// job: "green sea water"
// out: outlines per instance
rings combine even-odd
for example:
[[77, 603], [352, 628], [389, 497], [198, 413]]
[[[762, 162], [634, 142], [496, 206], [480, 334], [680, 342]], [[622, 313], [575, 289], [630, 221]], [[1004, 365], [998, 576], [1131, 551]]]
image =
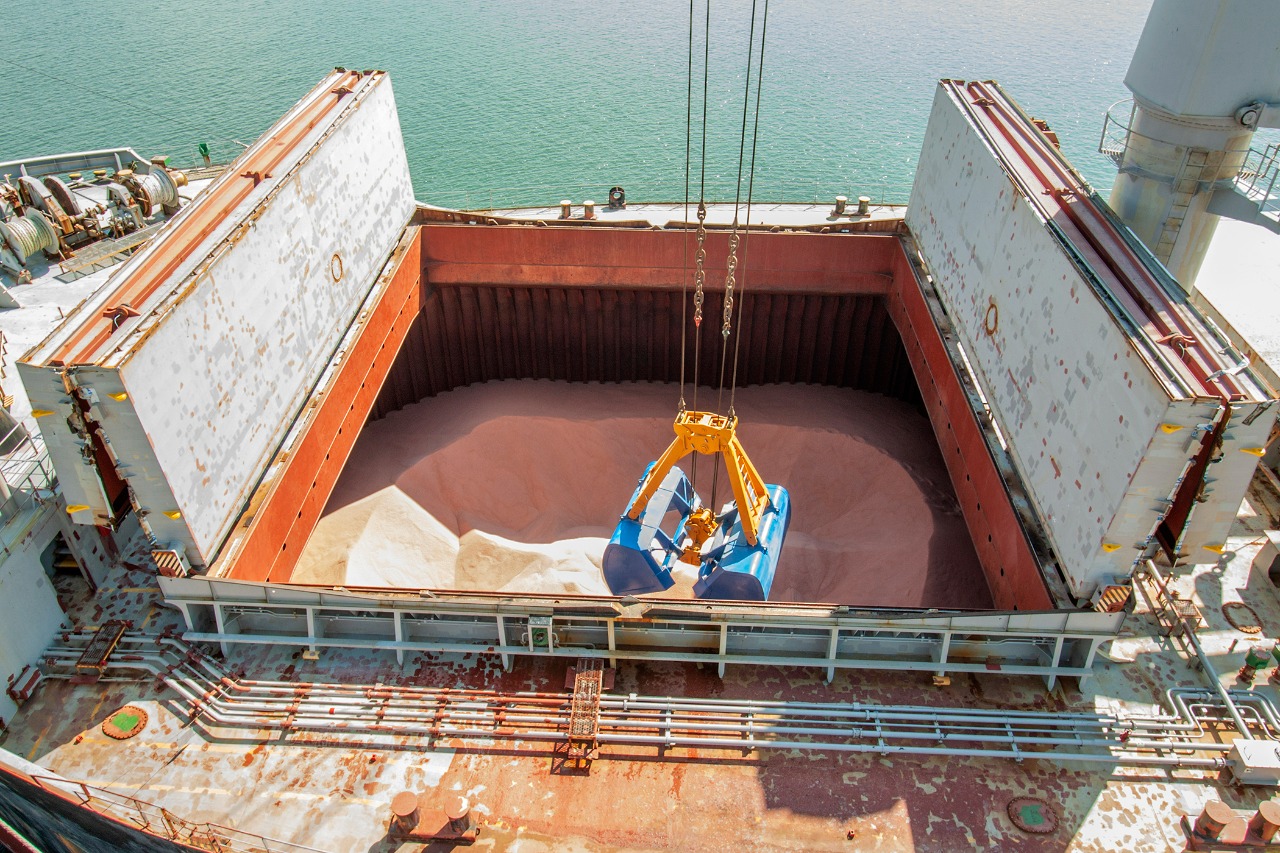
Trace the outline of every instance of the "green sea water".
[[[200, 141], [225, 160], [254, 139], [335, 65], [390, 70], [417, 195], [423, 201], [456, 206], [553, 203], [561, 198], [604, 198], [609, 187], [620, 183], [634, 200], [679, 200], [684, 195], [689, 3], [676, 0], [516, 2], [291, 0], [114, 0], [110, 3], [57, 0], [43, 4], [0, 0], [0, 26], [7, 48], [0, 57], [0, 159], [129, 144], [147, 156], [166, 152], [178, 163], [194, 162]], [[1096, 151], [1104, 110], [1128, 94], [1122, 82], [1151, 0], [901, 0], [897, 2], [772, 0], [768, 14], [755, 175], [757, 198], [800, 201], [846, 194], [906, 201], [938, 77], [998, 79], [1028, 112], [1050, 121], [1072, 160], [1104, 194], [1115, 171]], [[732, 198], [736, 181], [752, 6], [747, 0], [711, 0], [706, 177], [708, 198]], [[699, 176], [701, 91], [694, 92], [694, 194]], [[695, 77], [701, 86], [703, 0], [698, 0]]]

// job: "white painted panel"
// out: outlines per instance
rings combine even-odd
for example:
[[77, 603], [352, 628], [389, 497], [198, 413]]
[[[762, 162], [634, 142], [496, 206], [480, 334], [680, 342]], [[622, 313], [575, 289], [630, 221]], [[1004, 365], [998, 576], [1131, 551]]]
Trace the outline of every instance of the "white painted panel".
[[1254, 100], [1280, 102], [1280, 4], [1272, 0], [1155, 0], [1125, 78], [1125, 85], [1138, 96], [1171, 113], [1188, 116], [1232, 116], [1236, 109]]
[[[138, 421], [152, 447], [159, 470], [139, 473], [168, 483], [176, 506], [155, 508], [180, 512], [205, 563], [216, 551], [307, 396], [409, 218], [415, 206], [390, 81], [384, 78], [323, 140], [316, 150], [281, 181], [272, 199], [244, 226], [237, 241], [210, 262], [131, 351], [122, 354], [119, 369]], [[340, 254], [341, 278], [335, 282], [334, 254]]]
[[1210, 401], [1189, 399], [1170, 402], [1144, 453], [1140, 464], [1104, 537], [1105, 542], [1121, 547], [1109, 552], [1105, 549], [1097, 554], [1091, 572], [1092, 577], [1108, 574], [1127, 576], [1136, 566], [1152, 539], [1156, 528], [1165, 515], [1182, 476], [1198, 453], [1206, 431], [1211, 430], [1218, 415], [1218, 405]]
[[1277, 406], [1274, 402], [1234, 404], [1230, 421], [1224, 434], [1219, 461], [1211, 463], [1208, 468], [1202, 502], [1193, 508], [1181, 550], [1191, 563], [1214, 563], [1223, 546], [1259, 460], [1258, 453], [1264, 448], [1276, 419]]
[[122, 382], [120, 372], [112, 368], [93, 366], [82, 366], [76, 369], [75, 380], [80, 388], [92, 390], [93, 402], [90, 413], [106, 435], [110, 451], [117, 463], [117, 472], [127, 483], [139, 515], [139, 521], [154, 541], [164, 543], [179, 542], [185, 547], [188, 559], [194, 565], [204, 565], [203, 560], [184, 517], [175, 518], [168, 514], [178, 509], [178, 502], [156, 455], [155, 449], [137, 413], [133, 396]]
[[72, 422], [78, 411], [64, 384], [61, 372], [55, 368], [39, 367], [20, 362], [17, 366], [19, 376], [26, 390], [34, 416], [54, 468], [58, 472], [60, 490], [69, 508], [75, 509], [70, 514], [75, 523], [89, 525], [103, 525], [111, 523], [112, 515], [92, 453], [83, 434], [73, 429]]
[[1125, 500], [1129, 486], [1170, 403], [1169, 396], [1035, 210], [1014, 188], [994, 153], [941, 87], [935, 98], [906, 219], [971, 360], [1074, 590], [1081, 597], [1090, 593], [1100, 570], [1121, 558], [1100, 559], [1104, 537]]

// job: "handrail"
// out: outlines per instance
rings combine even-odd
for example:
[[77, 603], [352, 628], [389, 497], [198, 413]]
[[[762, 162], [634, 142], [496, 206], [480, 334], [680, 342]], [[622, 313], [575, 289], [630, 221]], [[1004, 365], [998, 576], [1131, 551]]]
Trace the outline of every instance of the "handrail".
[[[0, 523], [7, 521], [20, 513], [49, 497], [56, 480], [56, 473], [42, 437], [38, 432], [28, 432], [24, 440], [12, 451], [0, 457], [0, 477], [5, 483], [7, 493], [0, 505]], [[19, 422], [0, 438], [1, 445], [24, 428]], [[0, 548], [6, 543], [0, 542]]]
[[[607, 197], [608, 190], [617, 180], [603, 179], [594, 183], [584, 182], [573, 185], [556, 184], [498, 187], [483, 190], [429, 191], [422, 194], [425, 204], [476, 212], [530, 208], [557, 208], [561, 199], [569, 198], [580, 204], [582, 200]], [[911, 188], [910, 181], [902, 184], [881, 181], [864, 183], [844, 179], [818, 180], [800, 187], [794, 181], [778, 180], [773, 185], [757, 180], [754, 195], [758, 204], [762, 199], [770, 203], [820, 203], [833, 202], [837, 194], [867, 195], [875, 205], [906, 204]], [[673, 180], [658, 180], [627, 188], [628, 204], [682, 204], [684, 184]], [[707, 204], [732, 204], [734, 189], [727, 182], [723, 188], [709, 187]], [[717, 192], [724, 196], [717, 201]]]
[[[1132, 128], [1136, 105], [1133, 98], [1116, 101], [1106, 111], [1097, 149], [1099, 153], [1109, 158], [1121, 170], [1126, 170], [1125, 157], [1135, 138], [1142, 140], [1149, 157], [1156, 151], [1167, 151], [1172, 173], [1179, 174], [1185, 162], [1187, 147], [1139, 133]], [[1262, 213], [1280, 213], [1280, 198], [1275, 193], [1277, 181], [1280, 176], [1280, 142], [1273, 142], [1260, 149], [1249, 145], [1235, 146], [1221, 150], [1228, 154], [1244, 154], [1244, 160], [1239, 171], [1232, 181], [1240, 193], [1257, 202]], [[1127, 121], [1118, 114], [1117, 109], [1128, 105], [1129, 115]]]
[[152, 803], [82, 782], [33, 774], [32, 778], [42, 789], [58, 793], [73, 793], [83, 806], [122, 823], [132, 825], [147, 833], [225, 853], [326, 853], [320, 849], [276, 839], [214, 823], [190, 821]]
[[1277, 179], [1280, 174], [1280, 143], [1271, 143], [1262, 149], [1250, 148], [1246, 155], [1244, 162], [1234, 181], [1236, 188], [1243, 194], [1258, 202], [1261, 212], [1280, 211], [1280, 199], [1274, 192]]

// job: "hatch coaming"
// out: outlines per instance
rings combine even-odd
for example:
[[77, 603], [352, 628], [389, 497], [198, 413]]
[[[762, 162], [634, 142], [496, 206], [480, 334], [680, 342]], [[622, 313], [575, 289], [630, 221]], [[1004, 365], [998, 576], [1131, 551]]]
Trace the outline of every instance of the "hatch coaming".
[[[688, 231], [587, 228], [544, 229], [498, 223], [471, 225], [428, 224], [419, 228], [421, 308], [371, 410], [374, 417], [449, 389], [491, 380], [539, 378], [576, 382], [678, 381], [680, 377], [680, 328], [684, 249], [693, 250], [695, 235]], [[1043, 572], [1056, 573], [1052, 559], [1030, 544], [1045, 537], [1023, 529], [1037, 520], [1014, 510], [1008, 483], [1017, 481], [1011, 465], [997, 463], [998, 444], [983, 432], [972, 395], [963, 389], [963, 368], [942, 343], [934, 310], [925, 307], [925, 288], [897, 235], [752, 233], [749, 305], [735, 327], [743, 339], [739, 380], [744, 384], [795, 382], [871, 390], [919, 403], [923, 386], [948, 388], [942, 409], [928, 412], [944, 455], [959, 454], [947, 462], [969, 531], [999, 609], [1045, 610], [1072, 603], [1049, 589]], [[298, 482], [250, 508], [245, 530], [275, 514], [289, 523], [290, 532], [257, 537], [258, 557], [217, 565], [215, 576], [287, 584], [304, 539], [346, 458], [345, 451], [289, 475]], [[278, 464], [280, 471], [336, 437], [316, 428], [339, 380], [318, 392]], [[727, 258], [727, 234], [708, 235], [709, 267]], [[703, 323], [704, 352], [718, 351], [720, 325]], [[722, 286], [708, 283], [706, 311], [718, 317]], [[703, 383], [715, 382], [716, 364], [701, 364]], [[362, 335], [381, 337], [385, 324], [371, 321]], [[407, 251], [395, 276], [409, 281]], [[344, 354], [364, 347], [362, 339], [343, 343]], [[911, 294], [918, 308], [903, 309], [904, 289]], [[925, 325], [936, 343], [920, 343]], [[287, 513], [272, 504], [284, 499]]]

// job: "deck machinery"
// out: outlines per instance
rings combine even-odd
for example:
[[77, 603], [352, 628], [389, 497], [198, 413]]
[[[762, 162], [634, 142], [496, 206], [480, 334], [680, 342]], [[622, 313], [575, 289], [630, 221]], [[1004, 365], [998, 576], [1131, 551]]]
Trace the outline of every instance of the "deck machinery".
[[[1216, 557], [1275, 418], [1275, 392], [1235, 355], [1235, 346], [1181, 297], [1175, 283], [1075, 174], [1046, 135], [996, 84], [940, 84], [906, 217], [824, 213], [816, 223], [751, 232], [755, 308], [735, 332], [745, 338], [742, 385], [793, 382], [867, 389], [918, 403], [928, 416], [996, 610], [864, 610], [855, 602], [768, 601], [790, 510], [784, 490], [763, 483], [737, 445], [732, 418], [687, 411], [676, 422], [677, 439], [633, 493], [604, 563], [614, 596], [518, 595], [447, 590], [316, 588], [291, 583], [291, 572], [367, 419], [471, 382], [520, 377], [583, 382], [678, 381], [681, 293], [694, 239], [690, 222], [654, 223], [623, 209], [588, 222], [473, 214], [415, 205], [389, 80], [383, 72], [330, 74], [19, 365], [72, 519], [108, 543], [124, 515], [138, 518], [151, 543], [165, 599], [184, 613], [189, 641], [379, 648], [403, 656], [418, 650], [541, 655], [779, 663], [900, 669], [1088, 676], [1096, 648], [1123, 624], [1114, 593], [1153, 552], [1196, 563]], [[688, 452], [726, 454], [737, 509], [711, 516], [675, 463]], [[635, 597], [665, 587], [678, 559], [698, 564], [697, 601]], [[728, 229], [707, 228], [708, 269], [727, 263]], [[680, 529], [658, 535], [658, 518], [676, 507]], [[693, 382], [715, 385], [707, 363]], [[708, 311], [724, 295], [708, 287]], [[697, 331], [718, 344], [719, 328]]]

